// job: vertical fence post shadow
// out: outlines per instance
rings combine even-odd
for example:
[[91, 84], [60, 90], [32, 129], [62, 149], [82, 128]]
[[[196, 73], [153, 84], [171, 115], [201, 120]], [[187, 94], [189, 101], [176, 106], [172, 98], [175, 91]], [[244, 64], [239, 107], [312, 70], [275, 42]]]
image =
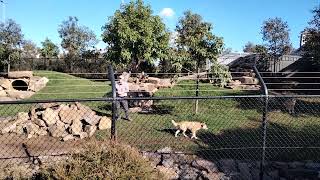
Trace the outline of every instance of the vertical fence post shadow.
[[117, 107], [116, 103], [117, 103], [116, 95], [115, 80], [114, 73], [113, 69], [111, 65], [109, 65], [108, 70], [109, 80], [110, 78], [112, 90], [112, 115], [111, 132], [111, 141], [116, 142], [116, 124], [117, 116], [118, 110], [117, 112]]
[[256, 74], [260, 82], [262, 90], [263, 90], [263, 103], [262, 126], [262, 150], [260, 166], [260, 172], [259, 177], [260, 175], [260, 180], [263, 180], [264, 174], [265, 161], [266, 151], [266, 147], [267, 129], [267, 122], [268, 104], [269, 99], [268, 91], [267, 87], [263, 79], [256, 66], [257, 61], [259, 60], [259, 56], [257, 54], [255, 61], [255, 63], [253, 67]]

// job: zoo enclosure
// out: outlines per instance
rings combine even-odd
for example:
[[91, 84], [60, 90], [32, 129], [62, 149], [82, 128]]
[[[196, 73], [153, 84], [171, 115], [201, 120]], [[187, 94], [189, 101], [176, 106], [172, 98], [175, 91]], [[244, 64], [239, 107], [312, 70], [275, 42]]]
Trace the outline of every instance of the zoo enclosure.
[[[107, 132], [112, 140], [126, 143], [137, 147], [143, 151], [152, 151], [169, 146], [180, 152], [195, 154], [205, 159], [215, 161], [221, 159], [252, 160], [260, 162], [260, 172], [264, 172], [268, 161], [301, 161], [308, 160], [319, 161], [320, 157], [317, 152], [320, 148], [320, 144], [317, 138], [320, 133], [319, 128], [320, 124], [319, 119], [320, 96], [288, 95], [290, 96], [268, 95], [267, 87], [263, 83], [263, 79], [259, 76], [264, 92], [259, 95], [246, 95], [183, 97], [158, 97], [128, 98], [129, 101], [154, 101], [153, 108], [130, 114], [135, 121], [129, 122], [115, 119], [117, 110], [115, 104], [119, 100], [115, 95], [113, 70], [109, 68], [109, 76], [112, 83], [112, 97], [92, 99], [74, 99], [19, 101], [11, 102], [1, 102], [1, 116], [3, 120], [18, 112], [27, 111], [36, 105], [57, 103], [62, 104], [80, 102], [90, 107], [101, 116], [112, 116], [112, 125], [111, 130]], [[1, 136], [4, 147], [1, 154], [2, 165], [8, 164], [23, 159], [34, 163], [38, 161], [44, 162], [44, 156], [60, 157], [68, 153], [67, 149], [74, 145], [73, 141], [46, 143], [48, 139], [32, 138], [27, 140], [22, 136]], [[208, 125], [209, 130], [198, 131], [199, 140], [192, 140], [182, 137], [175, 138], [171, 120], [182, 121], [180, 120], [203, 121]], [[194, 103], [197, 99], [199, 103], [199, 114], [194, 114]], [[96, 138], [110, 138], [104, 132], [98, 132]], [[19, 156], [6, 156], [15, 153]], [[46, 144], [45, 148], [38, 146]]]

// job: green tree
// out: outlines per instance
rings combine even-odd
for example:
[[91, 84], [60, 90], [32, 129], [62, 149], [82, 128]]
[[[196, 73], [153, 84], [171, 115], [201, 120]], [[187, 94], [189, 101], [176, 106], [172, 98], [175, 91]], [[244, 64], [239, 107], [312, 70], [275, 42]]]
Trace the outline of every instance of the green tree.
[[38, 49], [35, 43], [30, 40], [27, 40], [22, 43], [22, 48], [21, 57], [26, 58], [36, 58], [38, 54]]
[[85, 26], [80, 26], [78, 23], [78, 18], [76, 17], [72, 17], [70, 16], [67, 21], [63, 21], [58, 30], [59, 35], [62, 40], [61, 45], [61, 47], [67, 51], [67, 53], [66, 62], [68, 67], [71, 72], [73, 71], [73, 67], [76, 62], [76, 58], [80, 57], [82, 53], [89, 49], [89, 48], [93, 48], [97, 43], [98, 42], [94, 33], [94, 32], [87, 27]]
[[18, 59], [18, 52], [23, 41], [23, 36], [20, 25], [15, 22], [14, 20], [10, 19], [3, 23], [0, 23], [0, 53], [1, 62], [2, 66], [6, 64], [8, 65], [8, 71], [10, 71], [10, 65], [11, 61]]
[[51, 39], [46, 38], [42, 43], [41, 41], [42, 48], [40, 50], [41, 57], [48, 58], [57, 58], [59, 54], [59, 47], [50, 40]]
[[277, 58], [283, 55], [290, 53], [291, 49], [289, 34], [290, 29], [289, 28], [287, 22], [283, 21], [281, 18], [275, 17], [277, 18], [271, 18], [263, 22], [263, 26], [262, 27], [261, 32], [263, 36], [263, 40], [267, 42], [268, 53], [274, 57]]
[[320, 69], [320, 24], [320, 6], [313, 9], [315, 10], [312, 11], [313, 15], [313, 19], [309, 22], [310, 27], [309, 27], [305, 30], [308, 32], [305, 45], [301, 48], [303, 49], [305, 53], [304, 56], [309, 59], [312, 58], [311, 61], [315, 66], [313, 66], [318, 68], [316, 69]]
[[169, 34], [166, 30], [164, 24], [159, 16], [153, 15], [150, 5], [145, 5], [142, 0], [137, 0], [121, 6], [121, 8], [115, 12], [113, 16], [109, 17], [108, 21], [102, 28], [103, 32], [102, 36], [105, 43], [107, 43], [107, 50], [106, 59], [118, 65], [130, 66], [131, 71], [135, 72], [135, 71], [139, 70], [141, 62], [145, 62], [148, 64], [153, 64], [158, 59], [163, 59], [166, 55], [169, 45]]
[[80, 26], [78, 23], [78, 18], [76, 17], [69, 17], [68, 20], [62, 22], [62, 23], [59, 27], [58, 31], [59, 35], [62, 40], [61, 45], [61, 47], [65, 49], [69, 55], [81, 55], [81, 53], [89, 48], [94, 47], [97, 43], [98, 42], [94, 33], [94, 32], [87, 27], [85, 26]]
[[193, 14], [190, 10], [184, 13], [184, 17], [181, 18], [176, 28], [178, 35], [176, 43], [177, 43], [177, 48], [184, 53], [185, 60], [190, 62], [197, 67], [205, 66], [206, 60], [209, 60], [213, 62], [217, 60], [218, 55], [222, 53], [223, 47], [223, 42], [222, 38], [216, 36], [211, 32], [212, 26], [209, 22], [204, 22], [201, 16], [197, 14]]

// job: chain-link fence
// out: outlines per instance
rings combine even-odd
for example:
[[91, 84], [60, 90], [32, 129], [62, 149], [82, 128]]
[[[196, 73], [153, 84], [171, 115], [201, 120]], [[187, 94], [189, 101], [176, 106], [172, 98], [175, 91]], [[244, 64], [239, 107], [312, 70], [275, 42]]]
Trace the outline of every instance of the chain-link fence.
[[[121, 108], [118, 117], [112, 104], [113, 98], [98, 99], [59, 101], [29, 101], [10, 103], [2, 103], [0, 112], [1, 122], [1, 146], [0, 157], [2, 169], [20, 165], [29, 165], [27, 169], [30, 174], [36, 166], [59, 160], [65, 160], [68, 154], [83, 150], [83, 145], [93, 139], [102, 140], [109, 140], [113, 135], [117, 142], [135, 147], [146, 154], [160, 152], [164, 149], [170, 149], [166, 154], [179, 154], [179, 161], [170, 156], [168, 158], [173, 158], [172, 163], [167, 164], [160, 159], [157, 165], [169, 168], [177, 168], [181, 171], [182, 159], [193, 155], [202, 160], [216, 163], [218, 172], [230, 177], [242, 177], [247, 176], [253, 179], [258, 178], [261, 170], [265, 171], [265, 176], [271, 176], [267, 173], [273, 172], [275, 167], [271, 162], [277, 161], [284, 162], [314, 162], [313, 170], [317, 170], [316, 164], [320, 159], [318, 151], [320, 147], [318, 139], [320, 132], [319, 110], [320, 104], [320, 96], [269, 96], [266, 120], [266, 130], [264, 135], [263, 112], [266, 98], [262, 96], [218, 96], [214, 97], [172, 97], [128, 98], [129, 104], [138, 104], [131, 101], [150, 101], [148, 107], [130, 107], [129, 112], [130, 121], [124, 119], [124, 113]], [[194, 112], [196, 101], [198, 101], [198, 113]], [[249, 173], [245, 174], [243, 169], [244, 163]], [[114, 122], [114, 132], [112, 132], [112, 122]], [[263, 167], [261, 167], [261, 160], [264, 159]]]
[[[171, 179], [286, 179], [303, 177], [309, 179], [317, 179], [320, 168], [318, 151], [320, 147], [318, 139], [320, 123], [319, 119], [320, 95], [268, 95], [267, 87], [257, 70], [257, 77], [261, 82], [263, 93], [258, 92], [256, 88], [238, 91], [232, 89], [212, 88], [212, 84], [207, 84], [199, 82], [193, 84], [191, 75], [175, 84], [175, 88], [169, 86], [153, 95], [122, 98], [116, 97], [114, 71], [110, 68], [108, 78], [102, 79], [111, 83], [101, 82], [79, 83], [88, 80], [84, 79], [73, 79], [67, 84], [48, 84], [46, 92], [38, 92], [32, 100], [22, 101], [0, 101], [0, 169], [0, 178], [15, 177], [16, 173], [29, 177], [42, 171], [44, 167], [63, 162], [72, 163], [61, 168], [68, 173], [76, 167], [91, 166], [87, 163], [80, 164], [85, 156], [87, 161], [101, 163], [88, 171], [93, 172], [99, 167], [104, 167], [98, 158], [105, 155], [93, 151], [90, 144], [94, 143], [103, 144], [103, 148], [112, 147], [116, 144], [124, 144], [137, 149], [142, 156], [150, 160], [154, 168], [166, 174]], [[122, 161], [122, 151], [114, 154], [108, 154], [107, 159], [118, 159], [105, 167], [109, 175], [116, 172], [111, 167], [122, 164], [129, 168], [136, 165], [128, 165], [126, 161]], [[50, 72], [37, 72], [45, 74], [50, 78], [50, 83], [66, 79]], [[123, 110], [123, 101], [128, 101], [129, 111], [127, 116]], [[98, 171], [96, 177], [112, 177], [102, 175]], [[40, 99], [50, 99], [49, 95], [55, 95], [55, 99], [49, 100]], [[60, 165], [54, 172], [61, 173]], [[143, 94], [139, 89], [132, 93]], [[63, 93], [58, 91], [58, 87], [63, 87]], [[81, 96], [72, 96], [80, 92]], [[194, 96], [196, 90], [199, 96]], [[57, 92], [63, 95], [57, 97]], [[74, 154], [80, 154], [75, 159]], [[59, 99], [59, 97], [73, 99]], [[167, 79], [170, 84], [172, 79]]]

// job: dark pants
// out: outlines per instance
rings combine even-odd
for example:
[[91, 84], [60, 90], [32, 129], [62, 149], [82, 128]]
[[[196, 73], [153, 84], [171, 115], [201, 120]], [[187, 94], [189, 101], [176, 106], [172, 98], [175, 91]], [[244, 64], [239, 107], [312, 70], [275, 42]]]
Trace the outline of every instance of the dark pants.
[[116, 115], [117, 113], [117, 120], [119, 117], [120, 109], [120, 105], [124, 110], [125, 114], [125, 118], [128, 119], [129, 119], [128, 110], [128, 101], [124, 99], [120, 99], [120, 100], [116, 102], [117, 111]]

